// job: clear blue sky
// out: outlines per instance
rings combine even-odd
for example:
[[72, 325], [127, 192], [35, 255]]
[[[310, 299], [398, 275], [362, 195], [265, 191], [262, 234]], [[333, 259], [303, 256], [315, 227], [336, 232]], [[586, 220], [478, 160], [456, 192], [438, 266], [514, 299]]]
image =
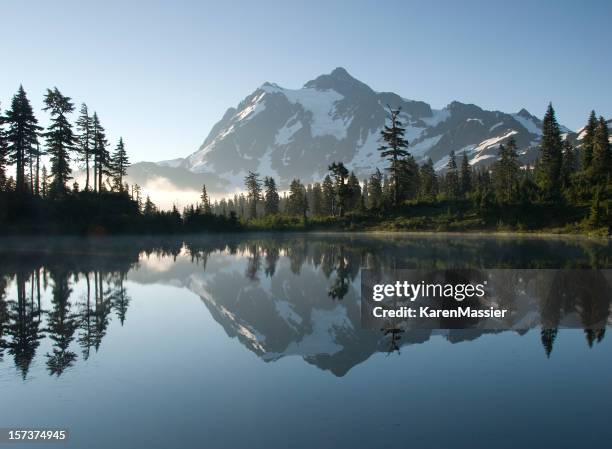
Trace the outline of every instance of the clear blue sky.
[[474, 103], [485, 108], [514, 112], [523, 107], [541, 117], [548, 101], [554, 102], [561, 123], [574, 129], [582, 125], [591, 108], [607, 117], [612, 116], [612, 2], [608, 0], [570, 1], [368, 1], [143, 1], [3, 1], [0, 20], [3, 37], [0, 70], [0, 98], [3, 110], [21, 82], [45, 121], [40, 108], [44, 89], [55, 85], [64, 93], [98, 111], [111, 139], [123, 135], [133, 160], [159, 160], [185, 156], [197, 149], [221, 114], [267, 80], [295, 89], [307, 81], [340, 65], [376, 90], [395, 92], [407, 98], [425, 100], [437, 109], [454, 100]]

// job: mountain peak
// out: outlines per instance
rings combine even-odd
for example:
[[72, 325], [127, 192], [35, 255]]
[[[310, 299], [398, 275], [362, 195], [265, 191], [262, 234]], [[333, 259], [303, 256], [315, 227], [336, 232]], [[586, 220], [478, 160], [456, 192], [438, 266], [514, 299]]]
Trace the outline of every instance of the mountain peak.
[[345, 68], [341, 67], [336, 67], [330, 74], [331, 77], [341, 80], [354, 80], [354, 79], [348, 72]]
[[351, 76], [345, 68], [341, 67], [337, 67], [329, 74], [320, 75], [315, 79], [307, 82], [303, 87], [318, 90], [327, 90], [332, 89], [344, 95], [348, 94], [350, 92], [360, 91], [373, 93], [370, 87]]
[[527, 118], [530, 118], [535, 117], [530, 113], [524, 108], [523, 108], [516, 114], [519, 116]]

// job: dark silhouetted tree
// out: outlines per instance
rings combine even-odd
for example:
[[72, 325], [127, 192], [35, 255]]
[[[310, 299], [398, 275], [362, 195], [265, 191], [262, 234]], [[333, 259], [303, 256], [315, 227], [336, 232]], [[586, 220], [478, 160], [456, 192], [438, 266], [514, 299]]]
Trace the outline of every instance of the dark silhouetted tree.
[[78, 134], [78, 148], [79, 160], [84, 164], [86, 180], [85, 183], [85, 190], [90, 190], [90, 163], [92, 156], [92, 151], [95, 145], [92, 118], [89, 114], [87, 106], [84, 102], [80, 109], [80, 114], [76, 122], [76, 126]]
[[551, 104], [549, 104], [542, 123], [542, 136], [540, 144], [540, 156], [537, 175], [538, 183], [543, 192], [545, 199], [553, 199], [557, 197], [560, 191], [560, 178], [562, 158], [562, 142], [560, 134], [560, 129], [555, 116], [555, 112]]
[[381, 157], [387, 159], [390, 165], [388, 169], [391, 174], [393, 185], [393, 204], [397, 205], [399, 202], [401, 175], [401, 169], [399, 161], [410, 154], [407, 150], [409, 142], [404, 138], [405, 130], [402, 123], [399, 118], [401, 109], [393, 109], [388, 106], [388, 119], [391, 121], [390, 125], [385, 125], [381, 132], [381, 137], [384, 142], [379, 148]]
[[50, 156], [51, 166], [51, 174], [52, 179], [50, 187], [50, 194], [56, 196], [60, 196], [65, 194], [67, 190], [67, 181], [71, 179], [70, 156], [70, 152], [74, 150], [76, 140], [70, 123], [67, 116], [75, 109], [70, 97], [63, 96], [58, 89], [54, 88], [53, 90], [48, 89], [44, 99], [45, 107], [42, 109], [50, 112], [51, 117], [50, 121], [51, 123], [44, 135], [46, 139], [47, 151]]
[[257, 217], [257, 204], [261, 198], [262, 188], [262, 184], [258, 173], [250, 171], [244, 180], [247, 193], [249, 213], [249, 218], [253, 219]]
[[277, 214], [279, 212], [279, 208], [280, 198], [277, 189], [275, 181], [272, 177], [265, 177], [263, 182], [265, 191], [264, 194], [264, 212], [265, 216]]
[[30, 155], [36, 151], [38, 140], [38, 132], [42, 129], [38, 126], [38, 122], [34, 115], [32, 107], [22, 86], [20, 86], [16, 95], [12, 98], [11, 107], [6, 111], [5, 120], [8, 125], [6, 133], [7, 148], [10, 163], [15, 165], [16, 176], [15, 183], [15, 188], [16, 192], [21, 193], [26, 192], [27, 188], [26, 177], [26, 168], [29, 164], [30, 159]]
[[123, 180], [127, 173], [127, 169], [130, 165], [128, 156], [125, 147], [124, 143], [122, 138], [120, 137], [118, 144], [112, 156], [111, 161], [112, 172], [114, 187], [117, 191], [122, 191], [124, 187], [123, 184]]

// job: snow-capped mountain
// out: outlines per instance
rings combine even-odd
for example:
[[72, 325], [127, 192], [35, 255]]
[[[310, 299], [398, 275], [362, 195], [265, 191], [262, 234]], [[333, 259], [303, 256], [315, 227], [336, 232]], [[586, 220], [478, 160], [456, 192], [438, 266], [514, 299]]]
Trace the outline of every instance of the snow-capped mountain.
[[331, 162], [340, 160], [363, 177], [384, 164], [378, 153], [380, 131], [386, 120], [386, 105], [401, 109], [410, 151], [419, 162], [431, 157], [437, 169], [445, 167], [451, 149], [460, 154], [466, 151], [473, 165], [486, 164], [494, 160], [499, 145], [513, 136], [521, 150], [523, 161], [531, 161], [541, 134], [541, 120], [523, 109], [515, 114], [484, 110], [475, 105], [453, 102], [441, 110], [432, 109], [426, 102], [409, 100], [394, 93], [377, 92], [354, 78], [344, 68], [337, 68], [329, 74], [320, 76], [308, 82], [300, 89], [287, 89], [271, 83], [265, 83], [248, 96], [235, 108], [228, 109], [221, 120], [214, 126], [198, 150], [186, 158], [162, 162], [161, 165], [182, 168], [194, 173], [217, 175], [233, 185], [241, 185], [245, 174], [250, 170], [275, 177], [283, 186], [296, 177], [306, 182], [321, 180]]

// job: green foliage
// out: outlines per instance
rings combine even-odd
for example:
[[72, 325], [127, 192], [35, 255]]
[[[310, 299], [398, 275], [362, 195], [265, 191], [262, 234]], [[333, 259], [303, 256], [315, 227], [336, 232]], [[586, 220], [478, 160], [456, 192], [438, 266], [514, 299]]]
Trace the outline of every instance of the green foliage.
[[114, 152], [111, 159], [111, 171], [115, 190], [120, 191], [124, 189], [123, 183], [123, 179], [127, 174], [127, 169], [129, 166], [129, 160], [122, 137], [121, 137]]
[[451, 151], [449, 155], [449, 160], [446, 167], [445, 184], [445, 191], [447, 198], [452, 199], [458, 199], [460, 195], [460, 187], [458, 170], [455, 153], [454, 151]]
[[38, 154], [38, 133], [42, 128], [38, 126], [38, 122], [34, 114], [33, 109], [24, 89], [20, 86], [17, 93], [13, 97], [11, 103], [11, 107], [6, 111], [4, 120], [8, 126], [6, 133], [6, 140], [8, 159], [9, 163], [15, 165], [16, 179], [15, 178], [16, 191], [21, 194], [28, 190], [26, 179], [26, 168], [32, 160], [32, 157]]
[[257, 204], [261, 198], [262, 190], [262, 184], [258, 173], [249, 171], [248, 175], [244, 178], [245, 186], [247, 191], [249, 218], [257, 218]]
[[48, 89], [44, 99], [45, 106], [43, 110], [48, 111], [51, 116], [51, 123], [44, 135], [46, 139], [47, 151], [50, 156], [52, 181], [50, 187], [50, 194], [57, 196], [66, 194], [67, 182], [71, 179], [70, 154], [75, 148], [76, 138], [73, 132], [72, 125], [68, 120], [68, 114], [73, 112], [74, 106], [69, 97], [62, 95], [58, 88]]
[[264, 186], [265, 190], [264, 199], [264, 213], [266, 216], [271, 215], [278, 214], [279, 210], [280, 198], [277, 189], [275, 180], [271, 177], [264, 177]]
[[384, 143], [379, 148], [381, 157], [386, 159], [389, 163], [388, 169], [391, 174], [393, 182], [393, 205], [399, 204], [402, 178], [406, 171], [406, 167], [402, 165], [402, 160], [410, 155], [407, 150], [409, 143], [404, 137], [405, 133], [405, 129], [399, 117], [402, 108], [394, 109], [388, 106], [388, 116], [390, 121], [390, 125], [385, 125], [381, 131], [381, 137]]
[[289, 196], [287, 204], [287, 214], [291, 216], [302, 216], [305, 220], [308, 209], [308, 204], [306, 194], [306, 190], [302, 183], [298, 180], [294, 179], [291, 183], [289, 191]]
[[519, 195], [519, 167], [516, 143], [512, 137], [507, 144], [507, 145], [499, 145], [498, 160], [493, 167], [492, 181], [497, 199], [503, 203], [510, 203], [516, 201]]
[[559, 197], [561, 184], [560, 180], [562, 157], [562, 144], [559, 126], [557, 122], [552, 104], [549, 104], [542, 123], [542, 136], [540, 144], [540, 156], [537, 177], [538, 183], [546, 200], [553, 200]]
[[337, 215], [341, 216], [346, 212], [346, 208], [350, 193], [346, 184], [346, 181], [349, 173], [343, 163], [333, 162], [328, 168], [331, 173], [334, 180], [334, 194], [331, 203], [331, 210], [333, 216]]

